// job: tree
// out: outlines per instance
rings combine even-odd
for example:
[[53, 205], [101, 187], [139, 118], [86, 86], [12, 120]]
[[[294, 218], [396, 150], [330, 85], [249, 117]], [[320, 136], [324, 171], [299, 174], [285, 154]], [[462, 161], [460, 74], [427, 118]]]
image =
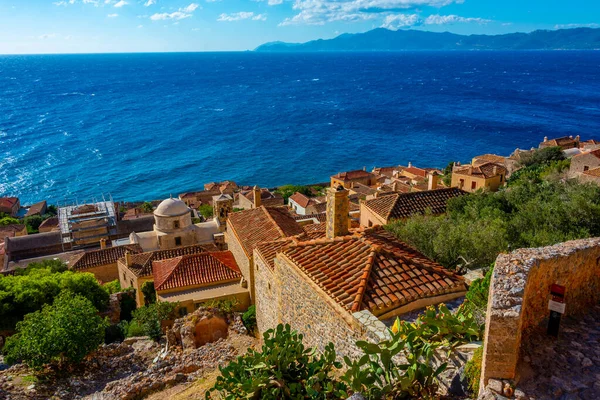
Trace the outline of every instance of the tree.
[[154, 340], [158, 341], [162, 335], [161, 322], [175, 318], [175, 311], [178, 307], [180, 303], [162, 302], [157, 302], [137, 309], [133, 313], [133, 317], [132, 324], [136, 324], [141, 327], [145, 335], [149, 336]]
[[112, 294], [121, 292], [122, 290], [120, 283], [118, 279], [117, 279], [110, 282], [108, 282], [102, 285], [103, 289], [106, 290], [109, 295]]
[[[287, 203], [290, 196], [297, 192], [301, 193], [307, 196], [313, 196], [313, 190], [311, 187], [299, 185], [284, 185], [277, 188], [275, 192], [281, 194], [285, 202]], [[318, 187], [314, 187], [316, 192], [321, 194], [322, 190], [316, 189]]]
[[57, 215], [58, 211], [57, 212], [57, 208], [55, 205], [51, 205], [47, 207], [45, 217], [44, 219], [47, 219], [46, 216], [50, 217], [55, 216]]
[[0, 218], [0, 226], [3, 226], [15, 224], [20, 224], [20, 222], [18, 219], [8, 216], [6, 217]]
[[20, 361], [25, 362], [30, 368], [41, 369], [45, 364], [58, 363], [60, 368], [67, 364], [81, 362], [84, 357], [103, 343], [105, 330], [107, 323], [97, 315], [97, 310], [87, 298], [65, 291], [56, 299], [52, 305], [46, 305], [39, 311], [26, 315], [24, 321], [17, 323], [17, 334], [8, 338], [4, 350], [7, 362], [13, 364]]
[[562, 151], [561, 147], [549, 147], [541, 149], [537, 149], [530, 153], [524, 153], [521, 157], [519, 164], [524, 167], [527, 167], [537, 165], [543, 165], [551, 163], [555, 161], [560, 161], [565, 160], [565, 156], [563, 151]]
[[199, 212], [203, 217], [208, 219], [209, 218], [213, 217], [214, 211], [212, 206], [208, 204], [204, 204], [200, 206], [199, 206], [198, 210]]
[[142, 284], [141, 291], [144, 297], [145, 305], [156, 303], [156, 293], [154, 285], [154, 281], [147, 281]]
[[154, 208], [150, 202], [144, 202], [140, 207], [143, 212], [146, 213], [153, 213]]
[[30, 234], [39, 232], [39, 227], [43, 221], [44, 220], [42, 216], [38, 215], [35, 215], [31, 216], [25, 217], [23, 221], [27, 228], [28, 233]]
[[22, 269], [18, 269], [15, 271], [15, 275], [29, 275], [34, 271], [43, 269], [48, 270], [52, 273], [59, 273], [64, 272], [68, 270], [66, 263], [59, 259], [46, 259], [39, 262], [32, 262], [28, 264], [26, 268]]

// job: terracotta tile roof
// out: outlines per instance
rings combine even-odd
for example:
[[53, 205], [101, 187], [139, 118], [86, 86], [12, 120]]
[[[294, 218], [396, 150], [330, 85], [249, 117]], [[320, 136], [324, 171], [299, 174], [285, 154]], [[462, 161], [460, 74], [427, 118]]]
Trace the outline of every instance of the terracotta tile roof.
[[466, 290], [463, 279], [422, 255], [383, 230], [373, 229], [358, 232], [353, 235], [340, 238], [294, 243], [283, 249], [282, 253], [290, 260], [336, 302], [350, 312], [354, 312], [367, 309], [377, 315], [419, 299]]
[[[262, 187], [261, 192], [261, 200], [278, 199], [279, 199], [283, 198], [281, 194], [277, 193], [270, 192], [268, 189]], [[243, 196], [247, 199], [252, 202], [254, 202], [254, 193], [253, 189], [248, 191], [243, 191], [239, 194]]]
[[441, 189], [407, 193], [401, 193], [383, 196], [364, 202], [365, 206], [385, 220], [407, 218], [411, 216], [423, 214], [429, 209], [433, 215], [445, 213], [448, 200], [468, 193], [458, 188], [447, 188]]
[[5, 237], [15, 237], [17, 233], [19, 233], [26, 229], [26, 226], [22, 224], [10, 224], [8, 225], [0, 226], [0, 242], [4, 242]]
[[232, 253], [228, 251], [220, 252], [208, 252], [192, 255], [186, 255], [164, 260], [153, 262], [153, 268], [154, 286], [157, 291], [195, 286], [221, 283], [235, 281], [241, 279], [241, 274], [238, 266]]
[[286, 237], [297, 235], [304, 232], [285, 207], [266, 207], [262, 206], [260, 207], [229, 214], [228, 223], [231, 227], [243, 248], [248, 258], [251, 258], [253, 251], [257, 244], [262, 242], [271, 241]]
[[[187, 255], [192, 255], [205, 252], [206, 248], [200, 245], [193, 245], [191, 246], [180, 247], [166, 250], [158, 250], [150, 252], [136, 254], [132, 254], [131, 257], [132, 265], [128, 267], [136, 276], [141, 277], [152, 275], [152, 262], [157, 261], [174, 258]], [[119, 262], [125, 264], [125, 257], [119, 259]]]
[[393, 175], [395, 171], [399, 171], [400, 168], [395, 166], [391, 166], [393, 167], [382, 167], [374, 168], [371, 172], [377, 175], [380, 175], [391, 178]]
[[[453, 172], [453, 174], [465, 175], [478, 177], [485, 178], [490, 178], [502, 173], [502, 174], [506, 174], [507, 172], [506, 168], [503, 166], [492, 162], [488, 162], [477, 166], [473, 166], [469, 165], [462, 167], [457, 167]], [[495, 169], [496, 173], [493, 173]]]
[[306, 225], [302, 226], [303, 229], [305, 233], [320, 232], [325, 232], [326, 230], [326, 223], [322, 223]]
[[13, 206], [17, 203], [19, 199], [16, 197], [2, 197], [4, 198], [0, 198], [0, 208], [5, 209], [12, 209]]
[[58, 217], [56, 216], [52, 217], [51, 217], [45, 220], [40, 224], [39, 228], [44, 228], [57, 227], [58, 225]]
[[70, 268], [73, 270], [83, 270], [95, 267], [116, 263], [119, 258], [124, 257], [126, 252], [128, 251], [133, 254], [143, 253], [142, 248], [136, 244], [131, 245], [127, 245], [111, 247], [104, 249], [90, 251], [84, 252], [78, 255], [71, 261]]
[[477, 156], [473, 158], [479, 161], [486, 162], [484, 161], [500, 164], [502, 165], [505, 161], [505, 157], [500, 156], [493, 154], [485, 154], [478, 156]]
[[303, 194], [301, 193], [297, 192], [288, 198], [298, 204], [300, 207], [305, 208], [310, 204], [311, 200], [311, 199]]
[[255, 247], [257, 252], [269, 267], [273, 270], [274, 268], [274, 261], [276, 254], [281, 252], [282, 249], [288, 246], [294, 242], [294, 238], [286, 238], [278, 240], [269, 242], [260, 243]]
[[[317, 219], [320, 222], [324, 222], [326, 221], [326, 217], [325, 210], [322, 211], [324, 212], [314, 213], [316, 214], [300, 215], [296, 215], [292, 217], [297, 221], [304, 220], [305, 220], [313, 218]], [[326, 207], [326, 203], [322, 203], [325, 204]]]
[[427, 175], [427, 171], [423, 169], [415, 167], [405, 167], [407, 168], [402, 168], [403, 172], [407, 172], [413, 175], [419, 176], [425, 178]]
[[47, 204], [45, 200], [41, 201], [43, 202], [39, 202], [32, 205], [29, 209], [25, 215], [25, 217], [36, 215], [40, 215], [46, 210]]
[[354, 183], [351, 188], [351, 190], [359, 194], [364, 195], [369, 195], [373, 194], [377, 192], [377, 190], [365, 185], [358, 183]]
[[341, 172], [331, 177], [333, 178], [340, 179], [344, 181], [348, 181], [356, 179], [371, 178], [375, 176], [371, 173], [363, 170], [352, 170], [354, 171]]
[[591, 155], [599, 159], [600, 159], [600, 149], [599, 149], [584, 153], [574, 156], [576, 157], [580, 157], [588, 155]]
[[600, 167], [596, 167], [583, 172], [584, 175], [586, 175], [594, 177], [600, 177]]

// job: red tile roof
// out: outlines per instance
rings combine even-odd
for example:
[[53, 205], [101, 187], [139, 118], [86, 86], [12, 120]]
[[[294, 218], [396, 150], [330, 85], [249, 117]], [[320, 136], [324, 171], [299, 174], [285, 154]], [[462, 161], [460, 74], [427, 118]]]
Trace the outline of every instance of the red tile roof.
[[56, 215], [55, 217], [51, 217], [45, 220], [40, 224], [39, 228], [53, 227], [57, 227], [58, 225], [58, 218]]
[[[190, 246], [181, 247], [165, 250], [158, 250], [150, 252], [135, 254], [131, 255], [132, 265], [128, 266], [128, 269], [132, 271], [137, 277], [143, 277], [152, 275], [152, 262], [157, 261], [174, 258], [181, 256], [198, 254], [206, 251], [206, 247], [199, 245], [194, 245]], [[122, 264], [126, 264], [124, 257], [119, 259]]]
[[342, 172], [333, 176], [333, 178], [340, 179], [344, 181], [348, 181], [357, 179], [370, 178], [375, 176], [371, 173], [363, 170], [355, 170], [353, 171]]
[[490, 162], [485, 163], [477, 166], [472, 166], [470, 165], [462, 167], [458, 167], [454, 169], [453, 174], [455, 174], [479, 177], [487, 179], [496, 176], [500, 174], [506, 174], [507, 170], [504, 166]]
[[407, 172], [413, 175], [419, 176], [425, 178], [427, 175], [427, 171], [423, 169], [415, 167], [405, 167], [407, 168], [403, 168], [403, 172]]
[[228, 223], [231, 227], [233, 232], [238, 239], [246, 254], [250, 259], [256, 245], [262, 242], [271, 241], [286, 237], [297, 235], [303, 233], [302, 229], [291, 215], [285, 207], [266, 207], [262, 206], [260, 207], [229, 214]]
[[422, 255], [390, 234], [380, 229], [372, 229], [356, 233], [350, 236], [297, 243], [292, 243], [281, 251], [288, 258], [329, 296], [348, 311], [353, 312], [368, 309], [376, 315], [380, 315], [387, 311], [423, 298], [432, 297], [448, 293], [461, 292], [466, 290], [463, 279]]
[[363, 202], [366, 207], [385, 220], [407, 218], [411, 216], [424, 214], [428, 209], [433, 215], [446, 213], [447, 202], [452, 198], [459, 197], [468, 193], [458, 188], [447, 188], [443, 189], [406, 193], [400, 193], [383, 196]]
[[153, 266], [154, 286], [157, 291], [195, 286], [221, 283], [235, 281], [241, 279], [241, 274], [234, 257], [232, 253], [228, 251], [220, 252], [208, 252], [192, 255], [179, 256], [175, 258], [153, 262]]
[[[305, 220], [313, 218], [317, 219], [320, 222], [325, 222], [326, 220], [326, 213], [324, 212], [320, 212], [320, 213], [304, 215], [294, 215], [293, 217], [296, 221]], [[326, 207], [326, 203], [322, 203], [325, 204]]]
[[41, 215], [46, 210], [47, 204], [45, 200], [42, 201], [32, 205], [29, 209], [25, 215], [25, 217], [36, 215]]
[[311, 200], [311, 199], [303, 194], [301, 193], [297, 192], [288, 198], [298, 204], [300, 207], [305, 208], [310, 204]]
[[485, 154], [478, 156], [477, 156], [473, 158], [482, 164], [486, 162], [491, 162], [496, 163], [501, 165], [505, 162], [506, 158], [504, 157], [493, 154]]
[[124, 257], [126, 252], [128, 251], [133, 254], [138, 254], [143, 252], [143, 250], [137, 243], [132, 245], [127, 245], [111, 247], [105, 249], [95, 250], [84, 252], [76, 256], [70, 263], [70, 269], [75, 270], [82, 270], [116, 263], [119, 258]]
[[580, 157], [588, 155], [596, 156], [595, 157], [600, 159], [600, 149], [596, 149], [598, 150], [595, 150], [588, 152], [577, 155], [574, 157]]
[[[270, 192], [268, 189], [262, 187], [261, 192], [261, 200], [277, 199], [281, 199], [283, 198], [281, 194], [277, 193]], [[248, 191], [243, 191], [239, 194], [243, 196], [247, 199], [252, 202], [254, 202], [254, 193], [253, 189]]]
[[26, 226], [22, 224], [10, 224], [8, 225], [0, 226], [0, 242], [2, 242], [3, 243], [6, 237], [15, 237], [17, 233], [19, 233], [26, 229]]
[[2, 197], [4, 198], [0, 198], [0, 208], [5, 209], [12, 209], [12, 207], [20, 200], [16, 197]]

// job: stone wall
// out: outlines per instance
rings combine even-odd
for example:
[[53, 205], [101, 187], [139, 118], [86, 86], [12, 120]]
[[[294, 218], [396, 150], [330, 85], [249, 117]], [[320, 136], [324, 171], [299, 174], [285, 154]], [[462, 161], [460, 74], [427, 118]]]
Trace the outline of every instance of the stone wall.
[[279, 294], [280, 286], [276, 281], [275, 273], [255, 251], [254, 253], [255, 275], [255, 289], [256, 299], [255, 297], [257, 325], [258, 329], [262, 333], [269, 329], [274, 328], [280, 323], [279, 308]]
[[118, 269], [116, 261], [115, 263], [80, 270], [77, 272], [85, 272], [92, 273], [96, 279], [104, 283], [110, 282], [119, 279]]
[[486, 320], [484, 355], [482, 367], [482, 389], [490, 378], [509, 379], [516, 379], [522, 342], [528, 341], [528, 331], [546, 321], [549, 315], [548, 306], [551, 284], [558, 284], [566, 287], [566, 315], [574, 315], [584, 312], [591, 306], [600, 301], [600, 238], [595, 238], [566, 242], [558, 245], [534, 249], [522, 249], [509, 254], [500, 255], [497, 259], [490, 287], [490, 292]]
[[600, 166], [600, 159], [592, 154], [583, 154], [571, 158], [570, 166], [569, 171], [569, 176], [574, 178], [578, 176], [586, 170], [595, 168]]
[[248, 284], [248, 288], [250, 292], [251, 302], [254, 302], [255, 297], [254, 288], [254, 280], [253, 261], [247, 256], [230, 223], [228, 221], [227, 226], [227, 230], [225, 233], [225, 238], [229, 251], [231, 251], [234, 257], [242, 275]]
[[336, 303], [294, 266], [284, 255], [280, 254], [275, 260], [275, 270], [278, 281], [282, 282], [280, 286], [280, 311], [281, 323], [290, 324], [291, 328], [305, 335], [303, 341], [306, 346], [314, 347], [322, 352], [329, 342], [333, 342], [337, 353], [339, 357], [347, 356], [355, 358], [363, 354], [355, 345], [356, 340], [367, 340], [371, 338], [366, 328], [359, 323], [350, 313]]

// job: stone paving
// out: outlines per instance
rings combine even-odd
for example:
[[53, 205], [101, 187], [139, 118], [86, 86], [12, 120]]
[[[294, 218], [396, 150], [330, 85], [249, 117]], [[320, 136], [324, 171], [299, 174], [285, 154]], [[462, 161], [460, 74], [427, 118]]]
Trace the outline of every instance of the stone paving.
[[526, 397], [541, 400], [545, 399], [582, 400], [600, 399], [600, 304], [583, 316], [573, 318], [563, 317], [561, 321], [560, 331], [558, 339], [546, 335], [546, 326], [537, 329], [522, 346], [521, 363], [519, 367], [522, 376], [515, 392], [521, 398], [521, 390]]

